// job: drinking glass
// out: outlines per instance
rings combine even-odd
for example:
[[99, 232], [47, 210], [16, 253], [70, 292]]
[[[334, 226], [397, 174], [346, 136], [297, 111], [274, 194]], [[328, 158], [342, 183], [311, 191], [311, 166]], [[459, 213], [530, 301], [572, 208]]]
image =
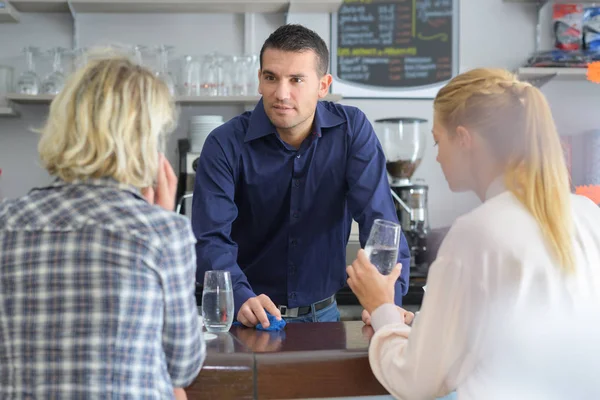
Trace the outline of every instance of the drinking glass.
[[201, 94], [202, 74], [201, 63], [194, 57], [190, 55], [186, 55], [183, 59], [183, 64], [180, 82], [181, 82], [180, 89], [180, 94], [184, 96], [200, 96]]
[[380, 219], [376, 219], [371, 229], [369, 237], [365, 246], [365, 251], [371, 263], [375, 265], [382, 275], [388, 275], [393, 269], [397, 263], [400, 239], [401, 228], [399, 224], [393, 222]]
[[175, 82], [169, 70], [169, 53], [174, 47], [162, 45], [156, 48], [157, 64], [157, 69], [156, 76], [163, 80], [167, 86], [171, 95], [175, 95], [176, 90], [175, 87]]
[[233, 322], [234, 312], [234, 301], [230, 271], [219, 271], [215, 270], [205, 272], [203, 293], [202, 298], [202, 313], [204, 324], [208, 332], [228, 332]]
[[204, 56], [202, 60], [202, 82], [201, 95], [206, 96], [218, 96], [219, 78], [219, 67], [217, 61], [217, 54], [212, 53]]
[[146, 47], [142, 45], [134, 45], [132, 49], [134, 61], [138, 64], [142, 66], [144, 65], [144, 62], [143, 53], [146, 49]]
[[66, 51], [66, 49], [59, 47], [57, 47], [50, 50], [53, 60], [53, 70], [44, 80], [42, 84], [42, 89], [43, 93], [56, 95], [61, 91], [64, 86], [65, 82], [65, 76], [63, 70], [62, 60], [62, 56]]
[[19, 77], [17, 83], [17, 90], [20, 94], [35, 95], [39, 94], [41, 86], [40, 80], [38, 76], [35, 71], [34, 56], [38, 53], [38, 49], [34, 47], [26, 47], [24, 51], [26, 58], [26, 69]]

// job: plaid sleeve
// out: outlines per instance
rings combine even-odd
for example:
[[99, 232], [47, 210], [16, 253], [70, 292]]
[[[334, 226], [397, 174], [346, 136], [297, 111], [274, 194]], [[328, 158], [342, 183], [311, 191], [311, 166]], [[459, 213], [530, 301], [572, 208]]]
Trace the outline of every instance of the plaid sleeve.
[[189, 220], [184, 217], [177, 217], [174, 224], [168, 230], [161, 253], [161, 266], [164, 272], [165, 280], [164, 284], [165, 308], [163, 335], [163, 347], [166, 357], [168, 370], [174, 387], [185, 387], [192, 383], [198, 374], [206, 356], [206, 348], [201, 332], [195, 297], [195, 274], [196, 270], [195, 241]]

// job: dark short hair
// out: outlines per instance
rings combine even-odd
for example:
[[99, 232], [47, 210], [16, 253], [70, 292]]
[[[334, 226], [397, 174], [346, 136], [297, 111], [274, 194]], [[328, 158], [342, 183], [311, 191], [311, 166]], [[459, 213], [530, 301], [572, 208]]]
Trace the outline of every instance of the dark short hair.
[[299, 24], [288, 24], [280, 27], [268, 37], [261, 48], [260, 57], [260, 66], [262, 70], [263, 53], [267, 49], [274, 49], [291, 52], [302, 52], [310, 50], [314, 51], [317, 57], [317, 72], [320, 77], [326, 74], [329, 66], [329, 52], [326, 44], [322, 38], [315, 32]]

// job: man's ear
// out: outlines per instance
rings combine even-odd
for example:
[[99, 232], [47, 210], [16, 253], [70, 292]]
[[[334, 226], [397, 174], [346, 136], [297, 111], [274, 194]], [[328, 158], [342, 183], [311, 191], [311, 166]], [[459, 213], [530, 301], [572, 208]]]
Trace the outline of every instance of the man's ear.
[[331, 85], [332, 81], [332, 75], [330, 74], [325, 74], [324, 76], [320, 78], [319, 89], [319, 98], [323, 98], [329, 94], [329, 89]]

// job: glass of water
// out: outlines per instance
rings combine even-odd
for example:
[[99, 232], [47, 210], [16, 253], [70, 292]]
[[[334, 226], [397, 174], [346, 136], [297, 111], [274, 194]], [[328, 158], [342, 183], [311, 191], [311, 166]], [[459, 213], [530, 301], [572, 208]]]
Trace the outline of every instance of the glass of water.
[[204, 325], [209, 332], [228, 332], [233, 322], [234, 314], [234, 301], [230, 271], [205, 271], [203, 292], [202, 299], [202, 313]]
[[383, 275], [388, 275], [393, 269], [397, 263], [400, 239], [401, 227], [396, 223], [376, 218], [371, 229], [369, 237], [365, 246], [365, 251], [370, 260]]

